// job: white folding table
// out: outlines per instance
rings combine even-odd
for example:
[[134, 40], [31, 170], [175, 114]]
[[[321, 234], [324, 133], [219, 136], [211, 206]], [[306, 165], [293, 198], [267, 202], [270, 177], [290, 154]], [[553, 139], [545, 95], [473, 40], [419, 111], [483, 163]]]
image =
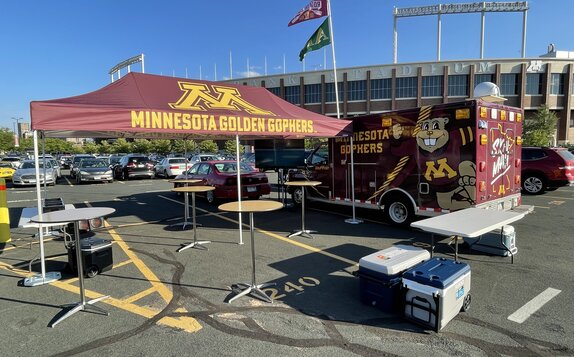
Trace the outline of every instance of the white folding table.
[[[431, 233], [431, 258], [434, 250], [434, 234], [438, 234], [448, 236], [455, 236], [455, 260], [458, 260], [458, 237], [475, 238], [493, 230], [521, 219], [525, 216], [526, 212], [504, 211], [476, 208], [465, 209], [411, 223], [411, 226]], [[503, 242], [502, 243], [511, 256], [511, 261], [513, 264], [513, 254]]]

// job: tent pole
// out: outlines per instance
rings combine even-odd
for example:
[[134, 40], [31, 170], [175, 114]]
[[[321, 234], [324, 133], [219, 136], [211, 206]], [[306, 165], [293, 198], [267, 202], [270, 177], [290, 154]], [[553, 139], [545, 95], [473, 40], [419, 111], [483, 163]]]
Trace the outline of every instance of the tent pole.
[[[37, 286], [50, 283], [61, 278], [61, 272], [52, 272], [46, 273], [45, 268], [44, 236], [42, 224], [39, 224], [38, 231], [40, 251], [41, 274], [30, 277], [24, 279], [24, 286]], [[40, 177], [39, 168], [39, 161], [38, 138], [37, 130], [33, 130], [34, 157], [35, 165], [36, 184], [37, 206], [38, 215], [43, 214], [42, 205], [41, 190], [39, 178]]]
[[354, 158], [353, 153], [354, 155], [353, 144], [353, 135], [351, 135], [350, 140], [350, 144], [351, 148], [350, 152], [351, 160], [351, 189], [352, 211], [352, 218], [348, 219], [345, 220], [346, 223], [354, 224], [358, 224], [363, 222], [362, 220], [358, 219], [356, 219], [355, 212], [355, 193], [354, 172]]
[[[236, 152], [237, 174], [237, 178], [238, 200], [240, 206], [241, 204], [241, 177], [240, 160], [239, 137], [240, 136], [236, 135]], [[240, 236], [238, 245], [239, 244], [241, 245], [245, 243], [243, 243], [243, 239], [242, 230], [243, 226], [242, 221], [242, 214], [238, 212], [239, 220], [239, 236]]]

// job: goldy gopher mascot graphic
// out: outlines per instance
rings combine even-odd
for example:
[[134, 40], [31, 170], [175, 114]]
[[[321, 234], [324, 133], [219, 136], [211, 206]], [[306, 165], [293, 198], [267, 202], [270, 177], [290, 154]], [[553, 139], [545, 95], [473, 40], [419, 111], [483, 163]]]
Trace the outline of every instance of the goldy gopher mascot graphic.
[[[436, 195], [436, 197], [428, 197], [426, 206], [438, 205], [439, 208], [447, 210], [456, 210], [472, 206], [475, 202], [476, 167], [474, 163], [463, 156], [462, 152], [469, 152], [466, 146], [475, 144], [471, 126], [457, 128], [449, 131], [447, 127], [451, 119], [445, 115], [432, 118], [419, 119], [411, 135], [405, 138], [403, 127], [399, 124], [395, 124], [392, 129], [394, 139], [401, 141], [406, 140], [406, 146], [400, 145], [393, 148], [393, 154], [397, 154], [397, 150], [406, 154], [405, 148], [412, 145], [413, 135], [419, 152], [416, 158], [410, 153], [412, 161], [416, 160], [420, 176], [420, 183], [428, 183], [429, 189], [428, 195]], [[428, 205], [430, 201], [435, 201], [435, 203]], [[414, 164], [409, 168], [414, 169]], [[426, 195], [421, 192], [421, 196]]]

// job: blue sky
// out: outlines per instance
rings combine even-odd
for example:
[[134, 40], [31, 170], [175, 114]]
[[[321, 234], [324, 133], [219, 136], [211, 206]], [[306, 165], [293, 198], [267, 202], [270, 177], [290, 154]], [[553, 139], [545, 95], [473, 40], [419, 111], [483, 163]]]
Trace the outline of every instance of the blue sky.
[[[21, 122], [29, 122], [29, 101], [70, 97], [95, 90], [110, 83], [109, 69], [123, 60], [141, 53], [145, 54], [145, 72], [173, 76], [196, 78], [223, 80], [231, 77], [230, 56], [232, 52], [233, 78], [245, 77], [248, 69], [253, 75], [264, 74], [266, 57], [268, 74], [283, 73], [283, 56], [287, 73], [304, 71], [298, 59], [299, 50], [324, 19], [313, 20], [287, 27], [287, 23], [309, 0], [272, 1], [254, 0], [157, 0], [4, 0], [0, 12], [0, 126], [13, 129], [14, 118], [23, 118]], [[469, 3], [474, 1], [380, 0], [331, 0], [337, 68], [393, 63], [393, 7], [407, 7], [438, 4]], [[571, 26], [574, 0], [530, 0], [528, 13], [526, 57], [536, 57], [545, 53], [549, 43], [556, 44], [557, 49], [574, 51], [574, 38]], [[436, 59], [436, 16], [401, 18], [398, 23], [398, 62], [432, 61]], [[442, 59], [446, 61], [479, 58], [480, 14], [442, 16]], [[484, 58], [520, 58], [522, 25], [522, 13], [487, 13]], [[323, 69], [323, 49], [307, 54], [305, 65], [306, 71]], [[327, 68], [332, 68], [331, 47], [327, 47]], [[140, 65], [133, 65], [132, 70], [140, 71]]]

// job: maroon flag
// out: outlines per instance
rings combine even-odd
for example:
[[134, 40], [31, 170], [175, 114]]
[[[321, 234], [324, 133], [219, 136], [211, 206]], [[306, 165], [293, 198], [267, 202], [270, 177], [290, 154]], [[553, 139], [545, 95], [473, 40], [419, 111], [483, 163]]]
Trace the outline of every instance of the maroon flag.
[[327, 15], [327, 0], [312, 0], [309, 4], [299, 11], [294, 17], [288, 24], [288, 27], [298, 23], [305, 21], [322, 17]]

